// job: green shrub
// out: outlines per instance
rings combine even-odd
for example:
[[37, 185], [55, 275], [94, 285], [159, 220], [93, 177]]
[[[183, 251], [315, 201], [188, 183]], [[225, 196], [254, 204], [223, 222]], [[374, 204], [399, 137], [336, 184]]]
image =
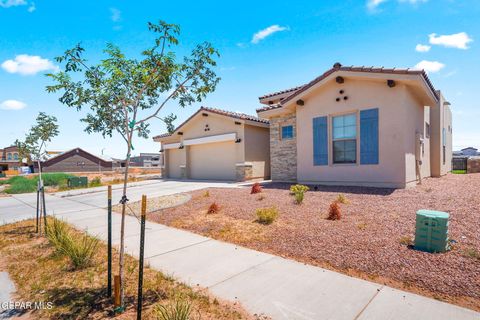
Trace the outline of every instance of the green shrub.
[[[8, 179], [2, 182], [2, 184], [7, 184], [11, 185], [4, 192], [11, 194], [28, 193], [36, 191], [39, 178], [38, 176], [31, 178], [23, 176], [16, 176]], [[44, 186], [59, 186], [66, 185], [67, 178], [73, 177], [72, 175], [64, 173], [42, 173], [42, 179], [44, 183]]]
[[303, 202], [305, 193], [306, 192], [310, 189], [308, 187], [304, 185], [296, 184], [297, 185], [292, 185], [290, 188], [290, 192], [294, 195], [295, 201], [297, 204], [301, 204]]
[[262, 224], [266, 224], [267, 225], [273, 223], [277, 218], [279, 213], [278, 212], [277, 208], [273, 207], [269, 208], [260, 208], [256, 210], [257, 222]]
[[344, 204], [348, 204], [349, 202], [349, 200], [344, 196], [346, 195], [340, 194], [339, 194], [336, 200], [338, 202]]
[[210, 194], [208, 190], [207, 190], [203, 193], [203, 197], [210, 197]]
[[189, 320], [192, 312], [192, 306], [190, 302], [185, 299], [178, 299], [174, 302], [172, 302], [167, 305], [157, 305], [154, 309], [154, 313], [157, 319], [162, 320]]
[[58, 253], [68, 257], [72, 265], [73, 269], [81, 269], [90, 266], [92, 262], [98, 246], [99, 244], [99, 240], [85, 234], [81, 235], [74, 235], [66, 223], [55, 219], [48, 225], [46, 235], [48, 240], [55, 248]]
[[89, 183], [89, 187], [95, 187], [102, 186], [101, 178], [100, 177], [96, 177], [92, 179]]

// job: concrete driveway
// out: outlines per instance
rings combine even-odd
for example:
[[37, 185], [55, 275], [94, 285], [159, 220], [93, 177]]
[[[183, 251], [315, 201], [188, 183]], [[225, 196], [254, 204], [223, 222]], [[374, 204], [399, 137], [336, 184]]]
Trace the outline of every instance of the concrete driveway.
[[[239, 302], [251, 313], [264, 314], [274, 319], [317, 320], [415, 320], [471, 320], [480, 319], [480, 313], [439, 301], [348, 276], [265, 253], [248, 249], [156, 223], [146, 222], [145, 259], [152, 268], [173, 276], [189, 285], [209, 288], [212, 293], [221, 298]], [[105, 241], [107, 237], [107, 216], [105, 208], [106, 192], [82, 194], [80, 189], [73, 194], [47, 195], [48, 212], [82, 230]], [[146, 182], [131, 188], [129, 196], [132, 201], [138, 200], [142, 194], [156, 196], [201, 189], [207, 187], [238, 187], [234, 184], [198, 182], [158, 181], [150, 183]], [[9, 222], [34, 217], [35, 195], [19, 195], [11, 198], [0, 198], [0, 221]], [[125, 251], [137, 258], [139, 254], [139, 222], [135, 217], [126, 216]], [[113, 214], [113, 244], [119, 245], [120, 214]], [[118, 201], [120, 190], [114, 190], [114, 201]]]

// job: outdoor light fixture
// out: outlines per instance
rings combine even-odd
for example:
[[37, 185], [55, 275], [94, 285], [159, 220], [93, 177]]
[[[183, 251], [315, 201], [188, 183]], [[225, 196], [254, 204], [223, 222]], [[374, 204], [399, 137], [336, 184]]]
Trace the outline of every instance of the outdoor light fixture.
[[296, 101], [296, 104], [300, 106], [303, 106], [304, 104], [304, 100], [300, 99]]
[[177, 134], [179, 135], [183, 135], [183, 132], [178, 132]]
[[396, 84], [394, 80], [387, 80], [387, 85], [391, 88], [392, 88], [396, 86]]
[[240, 143], [242, 141], [241, 138], [237, 138], [235, 141], [235, 143]]
[[180, 145], [179, 148], [180, 149], [184, 149], [184, 145]]
[[336, 82], [340, 84], [344, 83], [344, 78], [340, 76], [339, 76], [337, 77], [336, 78]]

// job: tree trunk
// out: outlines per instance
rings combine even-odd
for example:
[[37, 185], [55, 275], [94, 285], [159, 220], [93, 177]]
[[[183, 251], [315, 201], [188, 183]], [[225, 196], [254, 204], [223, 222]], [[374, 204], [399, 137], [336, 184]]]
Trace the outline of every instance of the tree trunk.
[[[126, 201], [123, 201], [122, 204], [121, 228], [120, 250], [119, 265], [120, 287], [120, 299], [121, 307], [124, 307], [124, 285], [125, 287], [124, 280], [124, 241], [125, 223], [126, 205]], [[126, 160], [125, 168], [123, 189], [122, 200], [126, 199], [128, 176], [130, 155], [131, 149], [131, 138], [128, 143], [128, 150]]]

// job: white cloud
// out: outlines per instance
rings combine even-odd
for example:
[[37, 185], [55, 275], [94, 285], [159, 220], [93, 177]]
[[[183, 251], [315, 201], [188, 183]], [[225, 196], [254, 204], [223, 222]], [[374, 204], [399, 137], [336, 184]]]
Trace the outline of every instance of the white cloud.
[[115, 8], [110, 8], [111, 15], [111, 19], [113, 22], [117, 22], [121, 20], [121, 11], [119, 9]]
[[388, 0], [368, 0], [367, 3], [367, 8], [371, 11], [375, 11], [379, 5], [387, 1]]
[[0, 0], [0, 7], [6, 8], [25, 5], [28, 3], [24, 0]]
[[[378, 11], [377, 9], [381, 4], [386, 2], [390, 0], [367, 0], [366, 6], [367, 4], [367, 9], [372, 12], [376, 12]], [[408, 3], [414, 5], [418, 3], [423, 3], [429, 1], [427, 0], [396, 0], [400, 3]]]
[[277, 32], [288, 30], [288, 28], [277, 25], [273, 25], [259, 31], [253, 35], [251, 42], [251, 43], [256, 44], [260, 42], [260, 41]]
[[31, 2], [30, 5], [27, 10], [29, 11], [27, 12], [31, 12], [30, 13], [35, 11], [36, 9], [35, 3], [33, 2]]
[[468, 43], [472, 42], [473, 40], [468, 34], [464, 32], [460, 32], [460, 33], [448, 35], [441, 35], [437, 36], [437, 34], [433, 33], [429, 35], [429, 40], [430, 44], [436, 45], [440, 45], [446, 47], [462, 49], [468, 49]]
[[415, 50], [418, 52], [426, 52], [430, 51], [431, 47], [432, 46], [420, 44], [417, 44]]
[[434, 61], [422, 60], [422, 61], [418, 63], [413, 67], [416, 69], [424, 70], [427, 72], [434, 73], [439, 71], [445, 67], [445, 64], [441, 63], [442, 62]]
[[0, 109], [9, 110], [19, 110], [24, 109], [27, 105], [23, 102], [16, 100], [7, 100], [0, 103]]
[[33, 56], [25, 54], [17, 55], [14, 60], [7, 60], [2, 63], [1, 66], [3, 69], [10, 73], [18, 73], [22, 75], [33, 75], [39, 72], [51, 70], [52, 71], [57, 71], [58, 67], [56, 66], [50, 61], [39, 56]]

